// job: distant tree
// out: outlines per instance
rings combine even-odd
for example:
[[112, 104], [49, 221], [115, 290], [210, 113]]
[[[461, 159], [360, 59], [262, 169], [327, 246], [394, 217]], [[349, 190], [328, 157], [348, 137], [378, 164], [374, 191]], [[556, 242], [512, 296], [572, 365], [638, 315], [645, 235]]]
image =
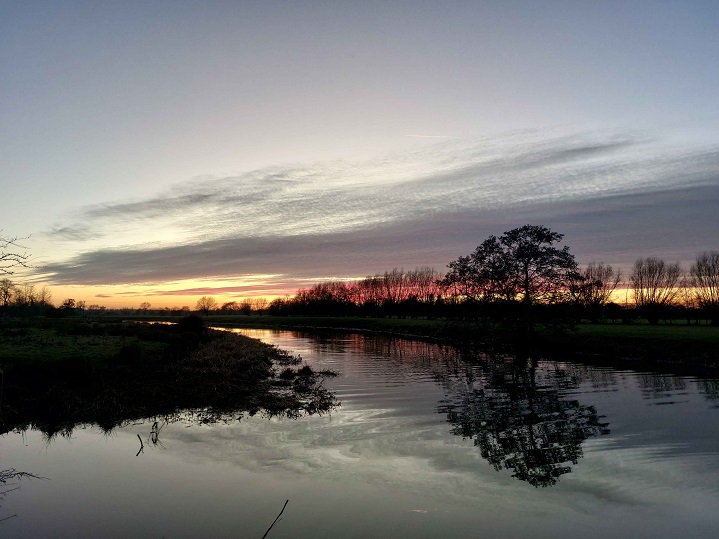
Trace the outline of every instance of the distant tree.
[[651, 257], [637, 259], [633, 267], [629, 279], [633, 293], [633, 299], [636, 307], [643, 310], [650, 324], [657, 324], [662, 312], [675, 304], [680, 294], [679, 284], [683, 274], [681, 267], [678, 263], [670, 264], [660, 259]]
[[434, 303], [441, 293], [436, 284], [442, 279], [443, 275], [435, 270], [431, 267], [422, 267], [407, 272], [406, 277], [409, 284], [410, 297], [414, 298], [421, 302], [428, 303]]
[[76, 307], [76, 302], [73, 298], [69, 298], [65, 300], [62, 303], [60, 308], [64, 310], [74, 310]]
[[15, 284], [9, 279], [5, 278], [0, 280], [0, 303], [3, 307], [7, 307], [10, 303], [15, 293]]
[[220, 310], [224, 312], [232, 312], [239, 311], [241, 307], [240, 308], [240, 304], [236, 301], [225, 302], [221, 307]]
[[700, 253], [697, 257], [695, 262], [690, 269], [690, 278], [689, 283], [692, 288], [696, 301], [702, 309], [707, 310], [712, 321], [712, 325], [719, 325], [719, 252], [714, 251]]
[[217, 309], [218, 305], [216, 300], [212, 297], [204, 296], [197, 301], [196, 310], [207, 316], [210, 311]]
[[267, 309], [268, 303], [269, 303], [267, 299], [263, 297], [258, 298], [254, 298], [251, 300], [252, 306], [253, 311], [260, 313]]
[[252, 300], [248, 299], [244, 299], [239, 305], [239, 311], [244, 315], [248, 315], [252, 314], [253, 308], [253, 304]]
[[613, 267], [600, 262], [592, 262], [583, 270], [579, 272], [579, 277], [575, 283], [570, 287], [570, 292], [575, 303], [587, 310], [592, 321], [598, 318], [600, 311], [610, 303], [612, 295], [621, 281], [621, 271], [614, 271]]
[[19, 287], [17, 287], [14, 299], [14, 305], [21, 307], [31, 307], [38, 303], [38, 297], [33, 284], [27, 283]]
[[89, 314], [100, 317], [106, 314], [107, 308], [98, 304], [91, 304], [86, 309]]
[[142, 302], [139, 307], [139, 310], [146, 313], [150, 308], [151, 306], [152, 305], [148, 302]]
[[9, 275], [13, 273], [13, 268], [18, 267], [26, 267], [30, 257], [22, 246], [17, 243], [20, 238], [14, 237], [6, 237], [0, 235], [0, 275]]
[[37, 294], [37, 302], [47, 306], [52, 306], [52, 294], [47, 286], [43, 286]]

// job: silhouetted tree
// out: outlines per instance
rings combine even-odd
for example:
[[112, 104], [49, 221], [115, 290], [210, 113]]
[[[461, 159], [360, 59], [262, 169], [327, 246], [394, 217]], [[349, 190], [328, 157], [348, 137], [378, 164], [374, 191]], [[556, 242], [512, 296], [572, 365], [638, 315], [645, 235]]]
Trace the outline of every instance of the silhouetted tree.
[[[539, 305], [556, 305], [568, 298], [571, 284], [578, 279], [577, 263], [567, 247], [560, 248], [554, 247], [564, 236], [542, 226], [527, 225], [505, 232], [501, 237], [491, 236], [476, 248], [471, 255], [457, 259], [449, 264], [450, 269], [443, 283], [450, 289], [457, 290], [466, 300], [457, 307], [466, 309], [467, 305], [479, 305], [482, 309], [474, 309], [474, 316], [479, 315], [493, 324], [501, 319], [501, 328], [506, 331], [532, 332]], [[565, 319], [565, 314], [542, 306], [541, 322], [554, 324]]]
[[239, 311], [241, 309], [240, 304], [236, 301], [231, 301], [223, 304], [220, 308], [221, 311], [231, 313]]
[[52, 294], [50, 290], [47, 286], [42, 286], [40, 290], [37, 294], [37, 301], [45, 306], [52, 306]]
[[592, 262], [583, 270], [579, 274], [579, 279], [571, 285], [570, 292], [575, 303], [584, 309], [592, 321], [597, 321], [602, 310], [611, 302], [611, 297], [621, 280], [621, 271], [614, 271], [613, 267], [600, 262]]
[[0, 303], [3, 307], [7, 307], [10, 303], [12, 299], [15, 292], [15, 284], [9, 279], [5, 278], [0, 280]]
[[568, 247], [558, 248], [554, 246], [564, 236], [542, 226], [526, 225], [506, 232], [500, 237], [491, 236], [486, 240], [469, 256], [460, 258], [449, 265], [450, 271], [447, 277], [447, 283], [459, 283], [466, 294], [474, 299], [490, 300], [519, 301], [528, 306], [538, 302], [553, 302], [568, 293], [571, 283], [578, 277], [577, 264]]
[[196, 310], [202, 312], [206, 317], [209, 313], [209, 312], [216, 309], [218, 305], [216, 300], [212, 297], [204, 296], [197, 301]]
[[669, 264], [658, 258], [649, 257], [638, 259], [635, 263], [629, 278], [633, 293], [633, 297], [636, 307], [642, 311], [647, 318], [650, 324], [657, 324], [663, 312], [675, 303], [680, 294], [679, 284], [683, 273], [679, 263]]
[[713, 251], [711, 252], [704, 252], [698, 255], [695, 262], [690, 269], [690, 279], [689, 283], [696, 300], [700, 307], [708, 312], [712, 325], [719, 325], [719, 252]]

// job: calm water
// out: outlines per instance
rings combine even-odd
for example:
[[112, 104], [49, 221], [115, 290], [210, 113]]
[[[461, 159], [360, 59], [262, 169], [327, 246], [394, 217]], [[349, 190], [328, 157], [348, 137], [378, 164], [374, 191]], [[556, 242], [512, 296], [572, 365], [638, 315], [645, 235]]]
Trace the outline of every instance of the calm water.
[[14, 467], [49, 479], [22, 479], [18, 488], [0, 498], [0, 537], [261, 537], [288, 499], [286, 511], [267, 537], [608, 537], [719, 537], [719, 381], [596, 368], [566, 363], [540, 362], [536, 369], [518, 370], [512, 365], [486, 361], [470, 367], [451, 350], [424, 343], [358, 335], [317, 335], [259, 330], [241, 331], [299, 354], [313, 367], [338, 371], [341, 376], [325, 381], [343, 404], [330, 414], [292, 420], [245, 416], [228, 424], [199, 425], [184, 421], [142, 421], [104, 435], [94, 428], [77, 429], [69, 439], [46, 440], [37, 432], [0, 436], [0, 470]]

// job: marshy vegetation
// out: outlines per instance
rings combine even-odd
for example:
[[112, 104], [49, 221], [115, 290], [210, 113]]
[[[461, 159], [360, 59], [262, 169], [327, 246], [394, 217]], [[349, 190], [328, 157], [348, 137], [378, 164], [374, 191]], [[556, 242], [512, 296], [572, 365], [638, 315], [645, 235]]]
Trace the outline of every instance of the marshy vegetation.
[[40, 430], [48, 435], [71, 432], [76, 425], [95, 424], [107, 430], [128, 421], [155, 416], [168, 416], [183, 411], [198, 411], [201, 422], [257, 413], [292, 417], [328, 411], [337, 404], [332, 393], [323, 388], [322, 381], [330, 372], [318, 373], [299, 365], [302, 360], [274, 347], [243, 336], [209, 329], [201, 317], [191, 316], [183, 319], [176, 325], [90, 322], [77, 320], [46, 320], [3, 323], [0, 327], [0, 360], [2, 391], [0, 405], [0, 433], [31, 428]]

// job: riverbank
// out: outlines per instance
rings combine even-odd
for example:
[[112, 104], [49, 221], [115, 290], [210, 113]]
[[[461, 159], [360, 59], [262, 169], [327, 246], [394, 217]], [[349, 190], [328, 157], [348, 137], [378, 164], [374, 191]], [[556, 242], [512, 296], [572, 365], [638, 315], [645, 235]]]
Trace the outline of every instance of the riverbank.
[[[713, 375], [719, 372], [719, 328], [707, 325], [689, 325], [684, 322], [657, 325], [608, 323], [602, 324], [580, 324], [561, 332], [538, 330], [531, 345], [532, 352], [539, 356], [620, 366], [624, 363], [628, 368], [666, 370], [670, 372]], [[380, 318], [329, 317], [303, 317], [210, 315], [207, 319], [209, 326], [303, 330], [318, 331], [329, 330], [378, 333], [397, 337], [442, 342], [464, 348], [472, 343], [481, 345], [483, 341], [491, 338], [494, 345], [512, 344], [487, 334], [487, 328], [470, 323], [461, 323], [443, 320]]]
[[0, 368], [2, 387], [0, 406], [0, 433], [35, 428], [49, 435], [71, 432], [77, 425], [96, 424], [107, 431], [128, 421], [189, 411], [196, 413], [197, 419], [204, 422], [260, 412], [291, 417], [330, 410], [335, 404], [334, 397], [321, 386], [322, 377], [330, 373], [316, 373], [301, 364], [301, 359], [262, 342], [239, 335], [210, 330], [199, 317], [187, 317], [176, 325], [93, 322], [78, 320], [46, 321], [4, 321], [0, 328]]

